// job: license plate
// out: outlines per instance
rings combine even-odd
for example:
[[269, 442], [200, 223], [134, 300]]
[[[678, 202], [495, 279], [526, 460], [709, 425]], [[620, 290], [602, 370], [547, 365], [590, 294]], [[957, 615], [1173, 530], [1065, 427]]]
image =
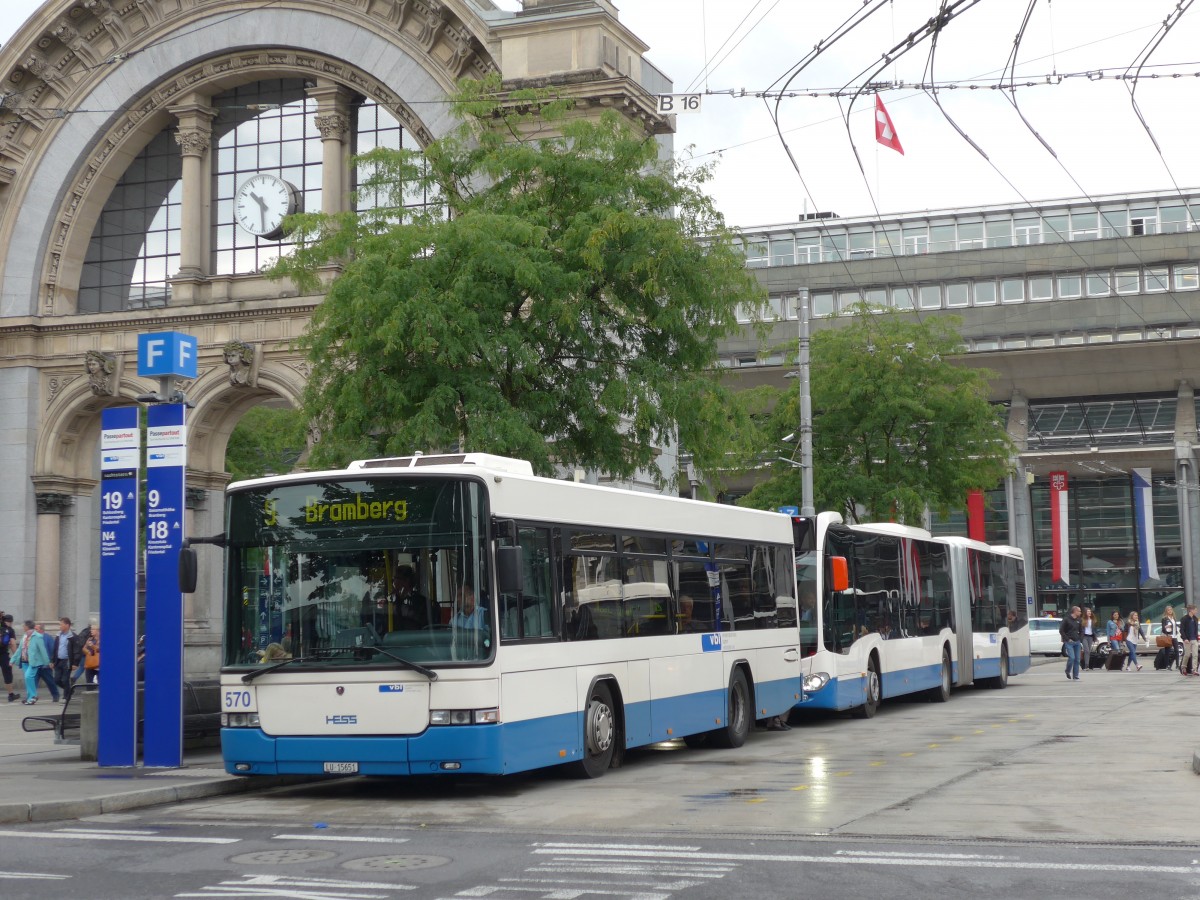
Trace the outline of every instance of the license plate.
[[324, 772], [330, 774], [357, 774], [359, 770], [358, 762], [325, 762], [323, 765]]

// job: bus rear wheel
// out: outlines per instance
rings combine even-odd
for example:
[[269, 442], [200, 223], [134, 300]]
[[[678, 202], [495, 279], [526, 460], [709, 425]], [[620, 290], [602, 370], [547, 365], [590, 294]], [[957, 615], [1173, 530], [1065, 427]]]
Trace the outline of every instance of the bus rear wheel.
[[610, 689], [603, 683], [597, 683], [592, 689], [584, 714], [583, 758], [576, 764], [575, 774], [584, 778], [600, 778], [612, 764], [618, 731], [615, 710]]
[[868, 670], [866, 674], [865, 698], [864, 703], [853, 710], [853, 715], [857, 718], [869, 719], [875, 716], [881, 701], [881, 683], [877, 663], [873, 656], [868, 664]]
[[728, 691], [726, 722], [725, 727], [709, 732], [712, 745], [721, 748], [737, 748], [744, 744], [752, 725], [749, 684], [741, 667], [735, 667], [731, 673]]
[[951, 694], [952, 678], [952, 672], [950, 655], [948, 649], [943, 649], [941, 668], [939, 674], [939, 685], [929, 691], [929, 698], [934, 702], [948, 702]]
[[991, 680], [991, 686], [996, 689], [1004, 689], [1008, 686], [1009, 672], [1009, 663], [1007, 645], [1005, 644], [1001, 649], [999, 673], [997, 677]]

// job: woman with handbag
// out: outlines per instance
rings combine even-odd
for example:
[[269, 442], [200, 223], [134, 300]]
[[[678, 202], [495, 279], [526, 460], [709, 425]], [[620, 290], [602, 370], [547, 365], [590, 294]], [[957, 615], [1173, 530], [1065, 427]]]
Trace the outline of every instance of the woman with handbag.
[[1114, 669], [1119, 654], [1123, 653], [1124, 647], [1124, 636], [1123, 623], [1118, 609], [1114, 610], [1106, 627], [1106, 634], [1109, 645], [1109, 660], [1107, 668]]
[[1097, 637], [1098, 629], [1093, 610], [1089, 607], [1084, 609], [1081, 621], [1081, 666], [1083, 670], [1090, 670], [1090, 661], [1093, 647]]
[[1168, 670], [1180, 659], [1179, 634], [1180, 630], [1173, 607], [1168, 605], [1161, 623], [1161, 633], [1158, 637], [1156, 643], [1160, 649], [1170, 648], [1163, 668]]
[[1141, 627], [1138, 614], [1136, 610], [1129, 612], [1126, 623], [1125, 638], [1125, 645], [1130, 656], [1122, 671], [1139, 671], [1143, 668], [1137, 661], [1137, 643], [1141, 635]]

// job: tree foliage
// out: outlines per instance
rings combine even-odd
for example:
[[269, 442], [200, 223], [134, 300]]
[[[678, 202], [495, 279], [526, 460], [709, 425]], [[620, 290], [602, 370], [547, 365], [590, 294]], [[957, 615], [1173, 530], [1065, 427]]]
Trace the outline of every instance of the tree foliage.
[[[988, 402], [988, 371], [960, 366], [951, 361], [961, 346], [955, 317], [927, 317], [923, 322], [862, 307], [851, 324], [816, 332], [811, 347], [815, 507], [840, 511], [854, 519], [860, 507], [867, 520], [899, 520], [918, 524], [926, 506], [943, 514], [964, 505], [968, 490], [994, 488], [1007, 473], [1014, 447], [1007, 436], [1001, 410]], [[759, 392], [758, 401], [763, 408], [771, 407], [759, 432], [760, 446], [784, 447], [782, 436], [799, 431], [799, 390], [795, 388], [773, 394]], [[776, 460], [771, 464], [772, 475], [744, 498], [743, 504], [763, 508], [801, 502], [801, 470]]]
[[245, 414], [231, 433], [226, 450], [226, 469], [235, 481], [259, 477], [269, 474], [284, 474], [293, 470], [306, 448], [307, 432], [305, 415], [300, 410], [263, 407], [254, 407]]
[[[462, 447], [530, 459], [537, 471], [549, 475], [556, 466], [593, 467], [621, 477], [655, 469], [655, 447], [680, 439], [704, 470], [721, 462], [723, 437], [739, 425], [737, 405], [712, 373], [718, 339], [736, 330], [735, 306], [762, 295], [703, 187], [710, 172], [661, 161], [656, 140], [633, 132], [613, 113], [591, 122], [560, 117], [563, 110], [535, 95], [509, 96], [504, 107], [492, 98], [499, 82], [465, 82], [453, 107], [462, 126], [418, 153], [374, 150], [359, 161], [373, 173], [360, 188], [360, 198], [384, 197], [373, 209], [337, 216], [298, 216], [299, 247], [274, 270], [311, 287], [323, 266], [341, 266], [301, 342], [314, 366], [304, 405], [320, 426], [313, 464], [341, 464], [350, 458]], [[403, 205], [418, 195], [439, 200], [425, 207]]]

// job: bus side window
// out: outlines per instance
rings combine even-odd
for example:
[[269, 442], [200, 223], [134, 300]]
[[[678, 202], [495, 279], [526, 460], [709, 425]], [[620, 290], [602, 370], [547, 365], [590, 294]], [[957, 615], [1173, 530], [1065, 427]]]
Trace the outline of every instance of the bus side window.
[[518, 541], [523, 550], [524, 576], [524, 591], [519, 594], [501, 593], [500, 598], [500, 618], [501, 638], [507, 640], [552, 637], [554, 633], [552, 610], [553, 600], [553, 586], [551, 574], [550, 539], [548, 529], [523, 527], [518, 530]]

